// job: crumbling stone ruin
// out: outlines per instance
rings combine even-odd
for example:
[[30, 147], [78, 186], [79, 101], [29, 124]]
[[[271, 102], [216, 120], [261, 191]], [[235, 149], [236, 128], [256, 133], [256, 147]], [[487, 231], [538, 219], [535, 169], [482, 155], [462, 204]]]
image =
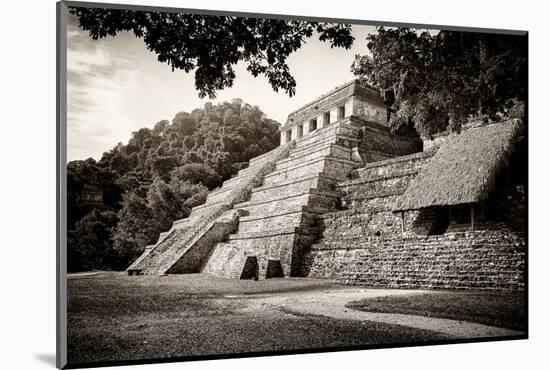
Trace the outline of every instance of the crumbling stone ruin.
[[379, 91], [355, 79], [335, 89], [290, 114], [281, 129], [281, 146], [251, 160], [248, 167], [210, 193], [205, 204], [194, 208], [188, 218], [177, 221], [128, 268], [129, 272], [152, 274], [204, 272], [230, 278], [243, 279], [303, 276], [334, 279], [341, 283], [380, 287], [430, 288], [467, 288], [513, 290], [524, 290], [526, 149], [521, 120], [516, 119], [489, 125], [474, 123], [460, 134], [444, 134], [425, 139], [393, 133], [387, 125], [387, 112]]

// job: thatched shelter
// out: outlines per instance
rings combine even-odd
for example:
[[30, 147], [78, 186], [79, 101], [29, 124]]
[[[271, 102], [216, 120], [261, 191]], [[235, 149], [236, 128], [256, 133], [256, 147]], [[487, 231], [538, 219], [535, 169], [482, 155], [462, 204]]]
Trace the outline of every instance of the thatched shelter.
[[459, 134], [450, 135], [441, 146], [430, 162], [411, 183], [405, 192], [396, 202], [393, 208], [393, 212], [401, 212], [437, 206], [451, 206], [478, 203], [486, 199], [494, 187], [497, 175], [507, 164], [513, 148], [515, 140], [519, 135], [522, 124], [519, 119], [513, 119], [504, 122], [468, 129]]

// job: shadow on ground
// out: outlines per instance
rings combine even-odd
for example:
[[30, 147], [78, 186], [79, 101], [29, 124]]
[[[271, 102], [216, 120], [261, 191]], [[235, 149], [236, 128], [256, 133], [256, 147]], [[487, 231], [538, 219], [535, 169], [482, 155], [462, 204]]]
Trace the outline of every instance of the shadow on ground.
[[123, 273], [102, 273], [68, 278], [68, 364], [76, 364], [112, 361], [145, 360], [178, 357], [282, 351], [298, 351], [328, 348], [349, 348], [379, 345], [417, 344], [450, 339], [447, 335], [434, 331], [380, 322], [340, 319], [321, 314], [316, 315], [295, 311], [273, 303], [272, 297], [290, 298], [300, 300], [300, 296], [330, 297], [331, 293], [341, 295], [345, 290], [364, 291], [363, 289], [338, 286], [329, 281], [309, 279], [272, 279], [260, 281], [225, 279], [203, 274], [171, 275], [163, 277], [153, 276], [128, 276]]
[[49, 366], [54, 367], [56, 366], [56, 355], [54, 354], [35, 354], [32, 356], [41, 362]]

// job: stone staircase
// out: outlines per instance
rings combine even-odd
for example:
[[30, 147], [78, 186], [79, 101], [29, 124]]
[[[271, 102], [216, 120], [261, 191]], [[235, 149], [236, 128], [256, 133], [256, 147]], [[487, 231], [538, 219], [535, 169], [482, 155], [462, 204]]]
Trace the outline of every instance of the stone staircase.
[[149, 246], [144, 252], [127, 270], [132, 271], [139, 271], [144, 274], [160, 274], [176, 272], [199, 272], [214, 245], [236, 229], [238, 220], [241, 213], [230, 211], [236, 203], [247, 200], [254, 186], [259, 185], [263, 176], [273, 171], [275, 163], [287, 156], [293, 144], [289, 143], [252, 160], [248, 168], [239, 171], [236, 176], [224, 182], [222, 187], [210, 193], [204, 204], [193, 208], [188, 218], [175, 221], [169, 231], [162, 233], [154, 246]]
[[229, 236], [228, 240], [217, 244], [202, 271], [231, 278], [241, 278], [247, 261], [254, 260], [257, 265], [257, 271], [254, 276], [260, 278], [277, 277], [270, 275], [275, 271], [279, 271], [281, 276], [297, 276], [300, 272], [302, 255], [319, 236], [318, 219], [323, 213], [335, 210], [339, 195], [335, 185], [347, 177], [357, 163], [351, 160], [352, 147], [357, 140], [357, 127], [345, 122], [336, 122], [296, 141], [288, 156], [276, 162], [274, 171], [264, 176], [260, 186], [253, 189], [249, 200], [234, 205], [234, 209], [241, 210], [248, 215], [239, 217], [239, 224], [237, 232]]
[[524, 238], [501, 224], [487, 222], [478, 224], [475, 231], [469, 231], [470, 225], [452, 224], [443, 235], [417, 235], [414, 231], [414, 222], [418, 213], [409, 212], [404, 216], [392, 213], [393, 202], [406, 190], [409, 183], [428, 162], [433, 154], [422, 152], [369, 164], [352, 172], [352, 179], [337, 184], [336, 188], [342, 195], [341, 205], [345, 210], [327, 213], [321, 216], [323, 228], [321, 240], [312, 246], [303, 258], [302, 275], [314, 278], [334, 279], [342, 284], [363, 285], [373, 287], [398, 288], [463, 288], [521, 290], [524, 286]]

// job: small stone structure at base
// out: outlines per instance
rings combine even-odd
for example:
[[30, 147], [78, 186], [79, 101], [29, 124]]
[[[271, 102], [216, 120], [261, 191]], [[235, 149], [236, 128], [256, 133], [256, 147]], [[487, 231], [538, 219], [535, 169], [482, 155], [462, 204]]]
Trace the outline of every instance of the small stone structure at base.
[[[428, 288], [467, 288], [513, 290], [524, 290], [525, 240], [522, 229], [494, 216], [506, 206], [520, 216], [525, 213], [523, 192], [514, 191], [520, 184], [503, 183], [499, 177], [503, 166], [508, 173], [514, 162], [513, 153], [521, 134], [521, 125], [516, 122], [497, 124], [502, 126], [478, 129], [473, 135], [483, 138], [489, 133], [497, 135], [501, 140], [499, 148], [509, 149], [479, 163], [479, 167], [454, 162], [452, 149], [438, 149], [456, 141], [452, 136], [426, 151], [418, 151], [423, 146], [419, 138], [397, 135], [387, 127], [383, 100], [375, 89], [357, 80], [339, 87], [289, 115], [287, 122], [281, 129], [281, 147], [251, 160], [249, 166], [209, 194], [206, 203], [194, 208], [189, 218], [176, 221], [171, 230], [162, 234], [156, 245], [148, 247], [142, 256], [129, 267], [128, 271], [150, 274], [202, 272], [235, 279], [259, 279], [295, 276], [336, 279], [340, 283], [377, 287]], [[409, 193], [423, 190], [417, 183], [430, 180], [432, 166], [444, 166], [446, 161], [464, 176], [477, 176], [467, 195], [454, 194], [461, 189], [438, 190], [438, 200], [420, 208], [410, 201]], [[475, 163], [478, 148], [465, 148], [461, 155], [472, 157]], [[505, 200], [498, 198], [497, 194], [506, 194]], [[446, 195], [454, 200], [446, 205]]]

